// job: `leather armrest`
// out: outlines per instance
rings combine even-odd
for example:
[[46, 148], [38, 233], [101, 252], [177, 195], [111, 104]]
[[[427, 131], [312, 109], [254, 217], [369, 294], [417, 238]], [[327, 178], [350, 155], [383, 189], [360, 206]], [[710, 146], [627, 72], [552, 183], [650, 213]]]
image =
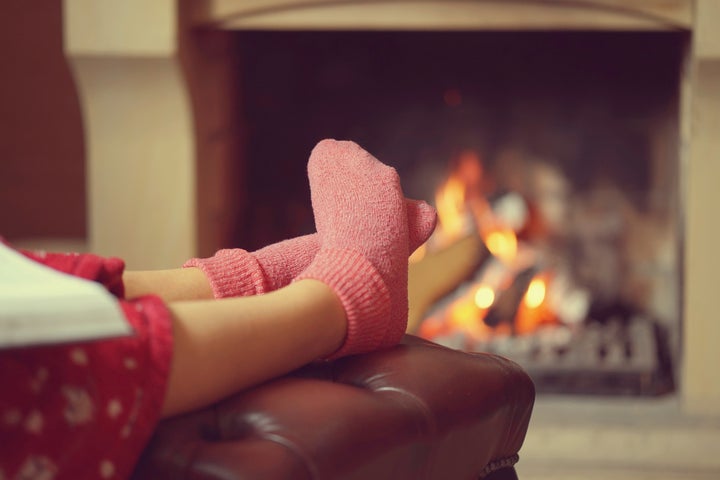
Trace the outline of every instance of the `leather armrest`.
[[401, 345], [389, 349], [310, 365], [292, 374], [269, 382], [224, 400], [212, 407], [162, 422], [138, 465], [134, 478], [211, 479], [436, 479], [477, 478], [514, 463], [526, 433], [534, 400], [534, 388], [531, 380], [518, 365], [498, 356], [455, 351], [407, 334]]

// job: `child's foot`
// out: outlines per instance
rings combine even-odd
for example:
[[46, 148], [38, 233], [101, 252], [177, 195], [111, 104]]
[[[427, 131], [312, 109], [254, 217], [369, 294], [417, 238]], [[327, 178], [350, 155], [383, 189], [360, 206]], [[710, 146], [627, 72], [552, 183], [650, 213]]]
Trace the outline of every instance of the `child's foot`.
[[320, 241], [320, 249], [309, 267], [298, 276], [298, 280], [309, 278], [328, 284], [338, 296], [345, 310], [348, 322], [347, 334], [344, 344], [333, 354], [333, 358], [372, 350], [397, 343], [405, 332], [407, 320], [407, 273], [409, 252], [407, 210], [398, 175], [394, 169], [383, 164], [354, 143], [325, 140], [317, 145], [310, 156], [308, 170], [315, 221]]
[[[311, 234], [283, 241], [273, 244], [251, 253], [238, 248], [218, 250], [213, 257], [203, 259], [195, 258], [189, 260], [182, 266], [200, 268], [209, 280], [215, 298], [256, 295], [276, 290], [287, 285], [308, 266], [320, 248], [318, 234]], [[406, 200], [410, 248], [411, 252], [424, 243], [435, 228], [436, 214], [434, 208], [422, 201], [414, 200]]]

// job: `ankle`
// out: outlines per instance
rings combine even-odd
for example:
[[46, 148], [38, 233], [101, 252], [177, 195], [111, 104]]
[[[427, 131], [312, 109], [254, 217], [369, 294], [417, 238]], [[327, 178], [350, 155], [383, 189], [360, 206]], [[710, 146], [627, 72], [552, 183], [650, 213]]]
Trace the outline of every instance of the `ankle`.
[[344, 345], [348, 331], [348, 322], [345, 310], [340, 299], [330, 286], [321, 281], [313, 279], [302, 279], [294, 282], [282, 290], [295, 295], [295, 300], [290, 300], [297, 303], [299, 309], [303, 309], [300, 304], [306, 302], [310, 302], [307, 312], [307, 328], [315, 331], [312, 348], [317, 348], [317, 358], [325, 358], [337, 351]]

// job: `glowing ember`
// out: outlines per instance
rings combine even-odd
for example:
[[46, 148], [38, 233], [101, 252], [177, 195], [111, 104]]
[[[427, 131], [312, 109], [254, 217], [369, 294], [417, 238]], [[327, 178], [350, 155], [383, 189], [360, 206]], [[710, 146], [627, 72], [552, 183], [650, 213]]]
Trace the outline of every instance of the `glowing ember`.
[[516, 235], [509, 229], [505, 229], [503, 230], [497, 230], [489, 232], [484, 238], [487, 248], [494, 256], [507, 263], [509, 263], [514, 260], [517, 254], [518, 247]]
[[442, 334], [446, 330], [446, 326], [445, 322], [441, 319], [436, 317], [431, 317], [424, 320], [420, 326], [419, 335], [424, 338], [428, 339], [432, 339]]
[[482, 191], [483, 169], [478, 153], [468, 149], [460, 155], [455, 163], [455, 167], [447, 179], [437, 190], [435, 194], [435, 205], [438, 212], [439, 224], [435, 240], [446, 244], [451, 243], [474, 230], [476, 225], [483, 223], [490, 209]]
[[448, 240], [454, 240], [459, 238], [466, 230], [466, 224], [465, 189], [461, 180], [457, 177], [451, 176], [438, 191], [435, 198], [439, 221], [442, 233]]
[[[508, 297], [497, 296], [508, 289], [515, 279], [533, 260], [534, 252], [524, 244], [520, 245], [514, 229], [506, 222], [506, 217], [497, 215], [484, 195], [482, 186], [483, 170], [479, 157], [475, 152], [467, 151], [458, 157], [453, 170], [444, 183], [436, 190], [435, 201], [440, 221], [428, 253], [425, 246], [413, 255], [412, 261], [419, 261], [435, 247], [444, 247], [459, 240], [475, 230], [495, 260], [486, 262], [470, 286], [441, 312], [437, 312], [422, 322], [419, 333], [425, 338], [434, 339], [440, 337], [451, 339], [464, 338], [468, 348], [497, 337], [533, 333], [540, 325], [558, 322], [546, 299], [549, 279], [547, 275], [540, 275], [532, 279], [525, 292], [518, 292], [516, 310], [508, 309]], [[491, 326], [486, 324], [484, 320], [498, 302], [515, 317]]]
[[515, 329], [518, 334], [528, 334], [536, 331], [540, 326], [559, 323], [557, 317], [547, 303], [547, 290], [550, 279], [547, 274], [542, 274], [534, 278], [530, 283], [518, 310], [515, 320]]
[[540, 278], [534, 278], [529, 285], [526, 293], [524, 298], [524, 302], [527, 307], [532, 309], [537, 308], [542, 304], [545, 298], [546, 290], [546, 285], [544, 280]]
[[476, 291], [474, 297], [475, 303], [478, 308], [483, 309], [487, 309], [491, 307], [495, 300], [495, 294], [492, 288], [486, 285], [481, 285]]
[[470, 330], [477, 321], [477, 315], [478, 311], [474, 303], [466, 300], [461, 300], [454, 303], [450, 313], [453, 326], [463, 329]]

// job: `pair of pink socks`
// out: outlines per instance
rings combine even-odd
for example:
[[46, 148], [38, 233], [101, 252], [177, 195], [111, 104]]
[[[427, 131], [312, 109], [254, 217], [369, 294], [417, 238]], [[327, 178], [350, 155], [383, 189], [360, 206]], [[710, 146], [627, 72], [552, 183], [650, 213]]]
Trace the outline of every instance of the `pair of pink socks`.
[[409, 254], [429, 237], [435, 227], [436, 215], [434, 209], [424, 202], [405, 199], [395, 170], [383, 164], [355, 143], [324, 140], [313, 149], [308, 164], [308, 174], [317, 233], [277, 243], [252, 253], [239, 249], [220, 250], [211, 258], [189, 260], [184, 266], [201, 268], [208, 278], [216, 297], [254, 295], [276, 290], [295, 280], [316, 279], [328, 285], [336, 294], [344, 307], [348, 322], [346, 341], [330, 358], [365, 352], [394, 345], [403, 337], [407, 323], [407, 262]]

